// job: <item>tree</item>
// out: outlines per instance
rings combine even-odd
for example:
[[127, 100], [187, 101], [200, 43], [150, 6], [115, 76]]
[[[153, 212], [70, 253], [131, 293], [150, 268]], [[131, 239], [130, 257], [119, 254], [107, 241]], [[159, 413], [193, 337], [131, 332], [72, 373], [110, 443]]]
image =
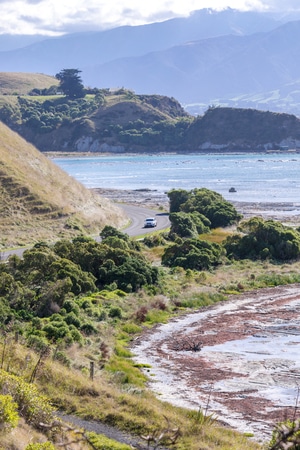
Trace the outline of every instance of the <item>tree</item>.
[[177, 212], [181, 211], [181, 205], [186, 202], [189, 198], [190, 192], [182, 189], [173, 189], [167, 193], [170, 203], [170, 213]]
[[81, 98], [85, 97], [84, 87], [80, 75], [79, 77], [80, 69], [63, 69], [55, 76], [60, 82], [60, 88], [65, 95], [70, 99]]

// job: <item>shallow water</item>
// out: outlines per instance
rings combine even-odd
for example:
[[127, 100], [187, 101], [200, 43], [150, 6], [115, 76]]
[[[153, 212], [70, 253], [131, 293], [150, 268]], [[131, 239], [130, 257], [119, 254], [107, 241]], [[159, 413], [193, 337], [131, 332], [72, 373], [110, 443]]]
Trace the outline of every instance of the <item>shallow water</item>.
[[[89, 188], [132, 189], [150, 189], [165, 192], [174, 188], [187, 190], [204, 187], [220, 193], [228, 200], [251, 202], [300, 202], [300, 154], [296, 153], [265, 154], [248, 153], [246, 154], [206, 154], [170, 155], [143, 155], [127, 156], [123, 155], [101, 156], [54, 158], [54, 162], [72, 176]], [[231, 187], [235, 188], [237, 192], [229, 193]]]
[[[298, 381], [300, 373], [300, 331], [299, 324], [300, 310], [299, 285], [264, 290], [259, 294], [251, 294], [178, 318], [167, 324], [161, 325], [134, 344], [132, 351], [137, 362], [151, 365], [147, 372], [150, 386], [162, 400], [170, 402], [176, 405], [196, 409], [204, 409], [209, 397], [209, 413], [215, 413], [219, 419], [242, 432], [254, 433], [256, 439], [265, 441], [269, 440], [274, 426], [268, 412], [275, 412], [283, 420], [285, 409], [293, 410], [296, 404], [298, 393]], [[218, 334], [217, 317], [227, 327], [226, 316], [231, 316], [231, 324], [239, 329], [238, 315], [241, 311], [247, 316], [247, 326], [259, 331], [242, 338], [236, 337], [216, 345], [204, 345], [200, 353], [171, 351], [170, 344], [175, 336], [189, 336], [197, 334], [206, 324], [208, 333]], [[250, 404], [257, 400], [257, 409], [253, 409], [251, 414], [244, 414], [242, 409], [236, 406], [238, 401], [248, 400]], [[197, 370], [203, 370], [203, 364], [209, 364], [208, 378], [197, 377]], [[232, 403], [230, 407], [227, 400], [231, 398]], [[257, 316], [256, 312], [260, 312], [260, 320]]]

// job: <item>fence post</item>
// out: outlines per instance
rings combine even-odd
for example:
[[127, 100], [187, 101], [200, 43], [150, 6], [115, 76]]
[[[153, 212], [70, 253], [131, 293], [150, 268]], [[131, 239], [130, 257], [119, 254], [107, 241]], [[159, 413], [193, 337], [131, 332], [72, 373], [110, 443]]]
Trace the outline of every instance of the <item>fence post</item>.
[[92, 361], [90, 361], [90, 379], [94, 380], [94, 362]]

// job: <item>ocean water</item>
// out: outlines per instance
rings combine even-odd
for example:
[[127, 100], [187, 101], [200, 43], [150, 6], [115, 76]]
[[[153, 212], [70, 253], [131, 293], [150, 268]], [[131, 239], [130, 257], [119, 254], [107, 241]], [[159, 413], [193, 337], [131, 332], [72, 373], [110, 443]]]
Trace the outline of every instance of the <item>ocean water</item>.
[[[300, 153], [248, 153], [246, 154], [232, 154], [142, 155], [134, 155], [88, 156], [60, 157], [51, 159], [61, 168], [88, 188], [101, 188], [130, 190], [147, 189], [166, 192], [174, 188], [189, 189], [205, 187], [220, 193], [228, 200], [247, 202], [272, 202], [276, 203], [287, 202], [300, 203]], [[235, 193], [228, 192], [231, 187], [236, 189]]]

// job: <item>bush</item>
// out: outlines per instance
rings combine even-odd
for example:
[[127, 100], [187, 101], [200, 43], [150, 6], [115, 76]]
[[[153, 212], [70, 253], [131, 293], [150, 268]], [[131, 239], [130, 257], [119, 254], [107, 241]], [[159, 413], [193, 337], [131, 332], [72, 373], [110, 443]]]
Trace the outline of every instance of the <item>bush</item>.
[[55, 450], [55, 448], [53, 444], [49, 442], [45, 442], [45, 443], [28, 444], [30, 445], [26, 446], [25, 450]]
[[239, 259], [250, 259], [254, 260], [259, 259], [265, 260], [266, 258], [282, 261], [287, 261], [300, 258], [300, 234], [298, 231], [283, 225], [281, 223], [271, 220], [264, 221], [263, 219], [255, 217], [241, 224], [239, 230], [244, 234], [237, 234], [227, 237], [224, 243], [225, 248], [229, 257]]
[[122, 311], [120, 307], [116, 306], [112, 307], [111, 307], [109, 311], [109, 317], [113, 318], [117, 318], [121, 319], [122, 317]]
[[183, 238], [195, 238], [198, 234], [196, 226], [190, 214], [185, 213], [181, 212], [171, 213], [169, 217], [171, 223], [170, 236], [177, 235]]
[[[175, 212], [198, 213], [210, 221], [211, 228], [224, 227], [238, 222], [242, 217], [236, 210], [232, 204], [226, 200], [218, 193], [205, 188], [195, 189], [190, 191], [180, 190], [171, 190], [168, 194], [170, 202], [170, 211], [171, 213]], [[207, 222], [203, 224], [207, 227]]]
[[39, 428], [41, 423], [48, 424], [52, 423], [53, 415], [53, 410], [47, 398], [39, 393], [36, 387], [32, 384], [26, 383], [19, 377], [9, 374], [3, 370], [0, 370], [0, 392], [4, 390], [8, 393], [16, 404], [20, 415], [29, 423], [34, 427]]
[[129, 450], [133, 447], [126, 444], [123, 444], [115, 441], [102, 435], [98, 435], [92, 432], [87, 433], [89, 441], [90, 442], [95, 450]]
[[153, 235], [149, 235], [144, 237], [143, 242], [147, 247], [151, 248], [166, 244], [165, 243], [165, 240], [163, 236], [160, 234], [155, 234]]
[[224, 251], [220, 245], [215, 243], [211, 243], [197, 239], [187, 239], [181, 243], [175, 244], [166, 249], [162, 256], [162, 264], [171, 267], [179, 266], [185, 269], [202, 270], [206, 270], [219, 264]]
[[16, 402], [14, 402], [12, 396], [10, 395], [0, 395], [0, 429], [4, 429], [5, 431], [9, 431], [17, 426], [19, 420], [19, 416], [17, 410], [18, 406]]
[[271, 450], [289, 449], [290, 450], [300, 450], [300, 419], [292, 420], [289, 419], [284, 422], [277, 424], [272, 434], [272, 438], [270, 443], [268, 447]]

